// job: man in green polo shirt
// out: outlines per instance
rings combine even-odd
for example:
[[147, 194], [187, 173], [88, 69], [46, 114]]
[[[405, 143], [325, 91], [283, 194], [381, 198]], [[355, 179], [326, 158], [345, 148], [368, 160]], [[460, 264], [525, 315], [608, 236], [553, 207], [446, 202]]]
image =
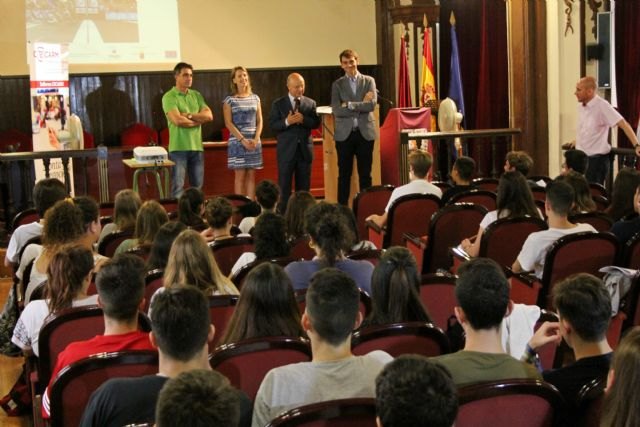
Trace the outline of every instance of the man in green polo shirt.
[[169, 143], [169, 158], [176, 163], [172, 173], [172, 180], [171, 197], [177, 198], [181, 195], [184, 185], [185, 172], [188, 172], [190, 186], [202, 189], [204, 173], [204, 159], [201, 129], [202, 123], [213, 121], [213, 115], [211, 110], [207, 105], [203, 97], [198, 91], [191, 89], [193, 78], [193, 66], [187, 63], [181, 62], [174, 67], [174, 74], [176, 85], [164, 95], [162, 99], [163, 109], [167, 117], [170, 138]]

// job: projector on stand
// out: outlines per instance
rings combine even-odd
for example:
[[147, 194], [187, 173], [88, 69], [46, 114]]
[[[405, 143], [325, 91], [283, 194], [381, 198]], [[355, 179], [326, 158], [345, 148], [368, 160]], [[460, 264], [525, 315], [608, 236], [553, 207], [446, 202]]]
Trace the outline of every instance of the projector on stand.
[[161, 164], [168, 160], [168, 155], [166, 150], [164, 147], [156, 146], [141, 146], [134, 148], [134, 158], [137, 163], [154, 165], [152, 164]]

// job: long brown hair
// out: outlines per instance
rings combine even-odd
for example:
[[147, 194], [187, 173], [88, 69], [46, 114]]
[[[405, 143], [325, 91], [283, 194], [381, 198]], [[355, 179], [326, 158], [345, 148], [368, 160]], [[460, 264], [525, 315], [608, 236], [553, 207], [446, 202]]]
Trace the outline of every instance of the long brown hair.
[[94, 266], [94, 260], [91, 250], [79, 244], [71, 244], [62, 248], [52, 257], [47, 269], [47, 283], [45, 291], [45, 296], [48, 300], [48, 305], [50, 313], [56, 313], [72, 306], [73, 300], [77, 298], [78, 294], [82, 291], [85, 280], [92, 270]]
[[235, 75], [237, 71], [242, 71], [246, 73], [247, 74], [248, 82], [248, 93], [251, 94], [252, 92], [251, 81], [248, 70], [245, 67], [241, 66], [236, 66], [231, 70], [230, 81], [230, 88], [232, 92], [234, 95], [238, 94], [238, 90], [237, 86], [234, 82]]
[[529, 215], [535, 217], [541, 217], [535, 204], [531, 190], [524, 176], [519, 171], [510, 171], [504, 173], [499, 180], [496, 203], [497, 207], [498, 218], [508, 217], [511, 218]]
[[130, 189], [119, 190], [115, 197], [114, 206], [114, 222], [118, 230], [124, 230], [135, 227], [137, 214], [142, 204], [139, 194]]
[[148, 244], [152, 244], [153, 241], [157, 232], [162, 225], [169, 221], [168, 216], [163, 206], [154, 200], [148, 200], [142, 204], [137, 216], [134, 237], [138, 239], [138, 245]]

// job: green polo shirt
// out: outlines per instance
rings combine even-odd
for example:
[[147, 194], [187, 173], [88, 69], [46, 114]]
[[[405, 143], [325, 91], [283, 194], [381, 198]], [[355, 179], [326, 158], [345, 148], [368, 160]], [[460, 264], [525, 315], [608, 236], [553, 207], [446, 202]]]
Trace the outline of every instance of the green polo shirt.
[[[176, 109], [181, 113], [199, 113], [203, 108], [208, 107], [202, 95], [197, 91], [192, 89], [188, 89], [186, 94], [181, 92], [175, 86], [163, 95], [162, 102], [163, 108], [165, 115], [170, 111]], [[169, 136], [169, 151], [203, 151], [201, 131], [201, 126], [191, 127], [189, 128], [176, 126], [171, 120], [168, 120]]]

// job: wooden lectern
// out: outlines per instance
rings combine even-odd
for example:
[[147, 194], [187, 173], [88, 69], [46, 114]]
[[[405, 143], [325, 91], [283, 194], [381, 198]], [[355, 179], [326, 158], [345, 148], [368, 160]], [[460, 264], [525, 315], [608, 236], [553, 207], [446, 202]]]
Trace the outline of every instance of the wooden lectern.
[[[334, 132], [334, 118], [333, 114], [329, 112], [330, 107], [318, 107], [318, 113], [321, 117], [322, 123], [323, 145], [324, 197], [326, 202], [337, 203], [338, 164], [338, 158], [335, 145]], [[372, 185], [380, 185], [381, 181], [380, 158], [380, 136], [374, 142], [372, 172]], [[359, 180], [357, 170], [356, 158], [354, 158], [349, 204], [351, 206], [353, 198], [359, 191]], [[374, 112], [376, 123], [379, 123], [379, 108], [377, 105]]]

